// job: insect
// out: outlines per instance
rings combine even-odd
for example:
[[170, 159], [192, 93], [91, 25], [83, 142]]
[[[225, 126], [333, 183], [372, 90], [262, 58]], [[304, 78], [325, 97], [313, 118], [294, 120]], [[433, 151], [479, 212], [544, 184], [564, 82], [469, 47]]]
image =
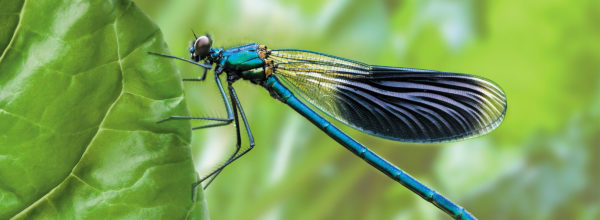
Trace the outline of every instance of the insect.
[[[170, 55], [148, 52], [155, 55], [186, 61], [204, 68], [204, 72], [200, 78], [183, 80], [188, 81], [204, 81], [208, 70], [214, 68], [214, 79], [224, 102], [228, 118], [171, 116], [159, 122], [177, 119], [196, 119], [212, 121], [211, 124], [192, 128], [197, 129], [221, 126], [235, 123], [237, 138], [236, 149], [225, 163], [195, 184], [193, 188], [210, 178], [209, 184], [225, 167], [254, 148], [254, 139], [247, 120], [233, 85], [239, 79], [247, 80], [263, 87], [275, 98], [291, 107], [340, 144], [382, 172], [456, 219], [476, 219], [469, 212], [420, 182], [373, 152], [344, 133], [311, 108], [309, 104], [322, 113], [360, 131], [379, 137], [405, 142], [418, 142], [425, 143], [451, 141], [482, 135], [496, 128], [504, 118], [507, 106], [506, 98], [501, 88], [489, 80], [471, 75], [419, 69], [370, 65], [344, 58], [311, 51], [296, 49], [269, 49], [264, 45], [253, 43], [226, 49], [212, 47], [212, 38], [208, 35], [198, 37], [195, 33], [190, 50], [191, 60]], [[239, 116], [244, 124], [249, 140], [249, 147], [241, 151]], [[222, 73], [226, 74], [229, 101], [219, 77]]]

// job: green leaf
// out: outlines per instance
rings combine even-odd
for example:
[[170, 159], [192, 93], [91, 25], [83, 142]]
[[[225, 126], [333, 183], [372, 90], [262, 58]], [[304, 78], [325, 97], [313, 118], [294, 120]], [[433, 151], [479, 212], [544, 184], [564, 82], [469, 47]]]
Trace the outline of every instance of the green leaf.
[[0, 4], [0, 156], [0, 219], [30, 219], [34, 218], [53, 219], [138, 219], [153, 218], [166, 219], [203, 218], [207, 213], [200, 190], [196, 202], [192, 201], [192, 185], [197, 179], [190, 153], [190, 123], [185, 121], [156, 122], [171, 115], [188, 115], [179, 74], [170, 60], [148, 55], [148, 51], [167, 52], [161, 32], [134, 4], [126, 0], [106, 1], [2, 0]]

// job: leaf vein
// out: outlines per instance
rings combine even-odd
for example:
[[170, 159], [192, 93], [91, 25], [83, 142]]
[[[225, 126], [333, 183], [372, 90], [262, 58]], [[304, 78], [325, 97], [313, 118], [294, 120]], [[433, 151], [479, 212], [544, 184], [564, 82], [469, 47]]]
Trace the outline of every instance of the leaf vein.
[[23, 116], [7, 111], [4, 109], [0, 108], [0, 112], [2, 112], [8, 115], [13, 117], [31, 124], [35, 126], [51, 132], [51, 133], [55, 134], [56, 132], [55, 130], [41, 124], [31, 121], [27, 118]]
[[20, 14], [19, 19], [17, 26], [14, 31], [10, 41], [6, 48], [4, 50], [1, 56], [0, 57], [0, 61], [1, 63], [10, 48], [12, 48], [15, 38], [21, 26], [23, 19], [23, 15], [25, 11], [27, 0], [24, 0], [23, 3]]
[[[86, 146], [86, 147], [81, 156], [79, 161], [74, 165], [69, 174], [72, 175], [74, 170], [81, 161], [85, 155], [88, 151], [89, 147], [94, 141], [95, 139], [101, 131], [102, 126], [106, 120], [106, 119], [120, 98], [122, 97], [124, 89], [123, 76], [123, 69], [121, 61], [119, 41], [117, 30], [117, 24], [118, 16], [113, 23], [116, 40], [117, 46], [117, 56], [119, 60], [121, 79], [121, 91], [117, 97], [108, 109], [106, 113], [100, 123], [99, 128], [95, 135], [91, 139]], [[60, 183], [55, 186], [43, 196], [28, 206], [16, 215], [14, 216], [16, 217], [27, 212], [29, 210], [33, 208], [37, 204], [46, 199], [50, 195], [61, 185], [68, 179], [67, 175]]]

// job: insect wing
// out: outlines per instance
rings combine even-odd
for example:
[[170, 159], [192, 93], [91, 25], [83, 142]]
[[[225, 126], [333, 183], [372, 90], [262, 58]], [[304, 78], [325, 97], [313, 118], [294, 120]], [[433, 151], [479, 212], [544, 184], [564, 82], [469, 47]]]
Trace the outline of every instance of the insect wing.
[[293, 92], [329, 116], [349, 126], [370, 134], [389, 139], [410, 142], [440, 142], [466, 138], [484, 134], [496, 128], [503, 120], [507, 105], [504, 93], [496, 84], [483, 78], [465, 74], [396, 67], [373, 66], [343, 58], [311, 51], [292, 49], [272, 50], [270, 57], [275, 65], [274, 75], [290, 88]]

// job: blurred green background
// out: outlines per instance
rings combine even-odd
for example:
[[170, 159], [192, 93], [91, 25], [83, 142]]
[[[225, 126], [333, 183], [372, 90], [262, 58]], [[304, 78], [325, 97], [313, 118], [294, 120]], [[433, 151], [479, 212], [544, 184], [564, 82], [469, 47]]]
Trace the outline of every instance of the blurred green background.
[[[136, 0], [137, 4], [159, 25], [173, 54], [186, 58], [193, 31], [212, 34], [215, 46], [225, 48], [252, 42], [265, 44], [270, 48], [298, 48], [332, 54], [372, 64], [424, 68], [481, 75], [500, 84], [508, 97], [508, 111], [505, 120], [498, 129], [485, 136], [453, 143], [435, 144], [407, 144], [376, 138], [342, 126], [343, 130], [390, 161], [464, 207], [480, 219], [600, 219], [600, 149], [600, 0], [561, 1], [535, 0], [530, 1], [448, 0], [404, 1], [293, 0], [222, 1], [174, 0], [170, 1]], [[256, 148], [224, 170], [205, 193], [211, 219], [448, 219], [444, 213], [371, 167], [329, 138], [287, 106], [271, 98], [264, 89], [241, 80], [235, 84], [256, 139]], [[224, 161], [234, 148], [235, 134], [233, 126], [194, 131], [194, 155], [199, 175], [205, 175]], [[213, 80], [200, 83], [185, 83], [186, 94], [191, 112], [196, 116], [227, 116]], [[183, 77], [198, 77], [202, 71], [195, 66], [178, 62]]]

